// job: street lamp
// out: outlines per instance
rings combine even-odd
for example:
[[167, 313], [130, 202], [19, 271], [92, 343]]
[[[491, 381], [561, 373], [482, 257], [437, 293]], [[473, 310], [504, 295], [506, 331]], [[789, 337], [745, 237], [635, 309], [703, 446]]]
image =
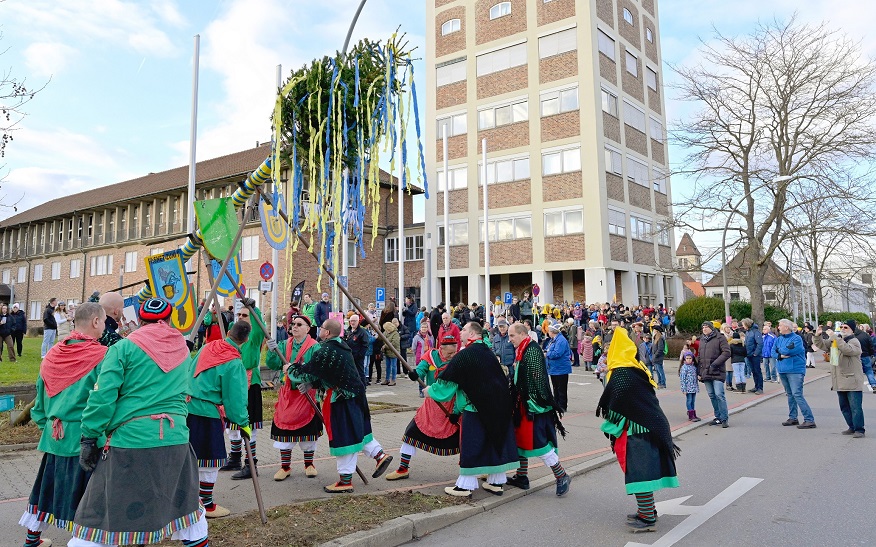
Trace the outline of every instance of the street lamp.
[[764, 182], [747, 192], [730, 210], [722, 236], [722, 275], [725, 315], [725, 323], [730, 324], [732, 319], [730, 315], [730, 301], [727, 280], [726, 236], [730, 221], [733, 217], [733, 212], [735, 212], [744, 200], [748, 199], [752, 193], [762, 188], [768, 184], [774, 184], [790, 180], [794, 177], [784, 175], [775, 177], [770, 181]]

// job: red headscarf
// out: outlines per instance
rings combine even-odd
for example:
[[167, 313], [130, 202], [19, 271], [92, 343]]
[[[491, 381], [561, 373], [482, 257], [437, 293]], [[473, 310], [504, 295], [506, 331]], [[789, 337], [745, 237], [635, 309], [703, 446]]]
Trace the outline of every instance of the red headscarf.
[[[73, 331], [70, 335], [49, 350], [40, 367], [40, 374], [43, 379], [48, 396], [53, 397], [91, 372], [101, 361], [107, 352], [108, 348], [98, 343], [96, 339], [78, 331]], [[68, 343], [73, 340], [80, 342]]]

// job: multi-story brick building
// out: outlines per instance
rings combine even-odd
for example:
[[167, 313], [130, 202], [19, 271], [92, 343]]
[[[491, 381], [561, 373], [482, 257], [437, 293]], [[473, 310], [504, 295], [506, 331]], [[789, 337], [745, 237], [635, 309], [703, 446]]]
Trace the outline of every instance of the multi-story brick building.
[[[43, 308], [52, 297], [72, 303], [81, 302], [95, 291], [105, 292], [129, 284], [138, 284], [121, 292], [125, 295], [136, 295], [146, 278], [144, 257], [180, 247], [185, 242], [187, 233], [187, 189], [188, 167], [184, 166], [80, 193], [59, 197], [0, 222], [0, 299], [9, 303], [9, 294], [26, 312], [30, 329], [40, 328]], [[398, 229], [398, 211], [396, 203], [389, 204], [390, 189], [395, 180], [381, 170], [381, 207], [378, 234], [372, 251], [367, 235], [365, 258], [349, 252], [349, 290], [363, 302], [373, 301], [376, 287], [385, 287], [389, 296], [397, 293], [398, 265], [384, 260], [388, 231]], [[269, 147], [263, 146], [197, 163], [196, 199], [230, 196], [244, 178], [261, 164], [269, 153]], [[250, 215], [243, 235], [241, 255], [242, 279], [250, 295], [266, 309], [271, 298], [258, 293], [259, 267], [271, 258], [271, 249], [264, 239], [257, 213]], [[316, 283], [319, 266], [303, 244], [291, 257], [294, 270], [291, 281], [285, 282], [290, 253], [281, 250], [274, 280], [279, 282], [279, 308], [285, 313], [291, 286], [305, 279], [305, 289], [319, 299]], [[405, 267], [406, 286], [418, 291], [423, 273], [423, 235], [412, 223], [411, 196], [405, 195], [405, 223], [412, 226], [406, 237], [410, 246]], [[188, 264], [191, 282], [200, 298], [206, 296], [210, 287], [203, 253], [198, 253]], [[331, 280], [323, 275], [321, 290], [331, 293]]]
[[[436, 300], [443, 299], [445, 232], [450, 252], [450, 301], [483, 301], [485, 283], [481, 141], [487, 141], [491, 297], [506, 291], [518, 292], [532, 283], [540, 284], [543, 301], [621, 302], [678, 305], [682, 296], [681, 281], [674, 273], [673, 234], [667, 223], [671, 213], [658, 16], [655, 0], [510, 0], [427, 0], [426, 48], [427, 78], [426, 141], [428, 166], [439, 186], [426, 206], [426, 231], [439, 234], [434, 239], [437, 274], [432, 290]], [[444, 189], [448, 189], [448, 223], [444, 229]], [[447, 173], [444, 166], [443, 132], [447, 130]]]

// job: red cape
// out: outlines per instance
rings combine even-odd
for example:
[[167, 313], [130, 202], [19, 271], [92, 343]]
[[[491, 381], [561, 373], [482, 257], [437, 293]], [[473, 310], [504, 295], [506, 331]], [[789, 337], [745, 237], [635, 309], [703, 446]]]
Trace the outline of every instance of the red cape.
[[[68, 387], [80, 380], [94, 369], [104, 357], [108, 348], [98, 343], [96, 339], [74, 330], [71, 334], [50, 349], [43, 361], [40, 368], [40, 374], [43, 379], [48, 396], [53, 397]], [[82, 340], [79, 342], [67, 344], [72, 340]]]

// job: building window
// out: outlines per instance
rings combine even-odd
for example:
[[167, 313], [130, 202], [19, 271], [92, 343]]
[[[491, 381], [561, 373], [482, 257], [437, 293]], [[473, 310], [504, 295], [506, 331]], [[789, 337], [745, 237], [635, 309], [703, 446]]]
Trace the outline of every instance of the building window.
[[597, 31], [598, 39], [598, 48], [599, 52], [605, 55], [609, 58], [614, 61], [616, 53], [615, 42], [616, 41], [600, 30]]
[[387, 238], [385, 241], [385, 262], [390, 263], [398, 261], [398, 237], [394, 238]]
[[542, 154], [542, 164], [544, 176], [577, 171], [581, 170], [580, 146], [569, 149]]
[[645, 77], [647, 86], [654, 91], [657, 91], [657, 76], [656, 72], [649, 67], [646, 67]]
[[6, 269], [2, 271], [2, 283], [7, 285], [11, 283], [11, 271], [10, 269]]
[[465, 80], [466, 78], [466, 64], [464, 58], [463, 60], [459, 60], [440, 66], [436, 67], [436, 85], [438, 87]]
[[638, 61], [636, 56], [632, 54], [629, 50], [626, 50], [626, 70], [635, 77], [638, 77]]
[[665, 143], [665, 135], [663, 126], [661, 122], [653, 118], [651, 118], [650, 132], [651, 138], [661, 143]]
[[648, 167], [647, 165], [628, 156], [627, 159], [627, 179], [642, 186], [648, 187], [649, 175]]
[[[467, 187], [467, 166], [459, 166], [461, 167], [449, 168], [448, 171], [450, 184], [448, 189], [453, 190], [462, 189]], [[438, 192], [443, 192], [445, 188], [445, 174], [442, 170], [437, 173], [438, 177]]]
[[56, 280], [60, 279], [61, 275], [61, 262], [53, 262], [51, 265], [51, 279]]
[[548, 116], [579, 109], [578, 96], [578, 86], [573, 88], [544, 93], [540, 95], [541, 111], [541, 116]]
[[619, 175], [623, 175], [622, 166], [622, 154], [618, 151], [609, 147], [605, 147], [604, 151], [605, 153], [605, 168], [607, 172]]
[[657, 244], [665, 246], [670, 246], [670, 232], [671, 228], [665, 224], [658, 224], [658, 231], [656, 232]]
[[544, 212], [545, 219], [544, 232], [545, 237], [566, 235], [584, 233], [583, 209], [579, 209]]
[[456, 32], [460, 31], [461, 27], [461, 23], [460, 19], [456, 18], [455, 19], [451, 19], [443, 23], [441, 27], [441, 32], [442, 36], [450, 34]]
[[113, 256], [110, 255], [91, 256], [91, 276], [111, 275], [113, 271]]
[[666, 179], [667, 175], [663, 172], [654, 168], [652, 175], [652, 183], [655, 191], [662, 194], [666, 194]]
[[539, 40], [539, 57], [542, 59], [575, 50], [577, 49], [577, 37], [576, 28], [572, 28], [566, 30], [540, 37]]
[[646, 132], [645, 113], [636, 106], [624, 99], [624, 123], [631, 126], [644, 134]]
[[652, 240], [652, 225], [649, 220], [645, 220], [631, 216], [630, 219], [631, 236], [635, 239], [651, 242]]
[[873, 283], [873, 274], [867, 273], [863, 273], [865, 274], [861, 274], [861, 282], [864, 284], [868, 285], [872, 285]]
[[33, 268], [33, 280], [36, 282], [42, 281], [43, 275], [43, 265], [41, 264], [36, 264]]
[[30, 314], [30, 318], [41, 318], [43, 311], [43, 307], [41, 301], [31, 301]]
[[[500, 241], [507, 241], [521, 239], [527, 239], [532, 237], [531, 220], [531, 215], [527, 214], [514, 217], [506, 217], [495, 219], [490, 219], [489, 224], [489, 236], [491, 242]], [[480, 241], [484, 241], [484, 224], [481, 220], [479, 224]]]
[[[450, 246], [463, 245], [468, 245], [468, 220], [455, 221], [448, 224], [447, 235], [447, 241]], [[443, 226], [439, 226], [439, 245], [445, 245], [445, 229]]]
[[17, 277], [17, 282], [20, 283], [25, 283], [27, 279], [27, 268], [24, 266], [22, 266], [18, 268]]
[[492, 107], [478, 111], [478, 126], [479, 130], [490, 129], [496, 127], [529, 120], [528, 119], [528, 100], [522, 100], [510, 104]]
[[653, 33], [651, 29], [647, 27], [646, 28], [646, 39], [649, 43], [653, 43], [654, 42], [653, 37]]
[[626, 215], [624, 211], [608, 208], [608, 230], [610, 234], [625, 236], [626, 230]]
[[254, 289], [247, 289], [247, 296], [256, 302], [256, 307], [261, 309], [260, 302], [261, 296], [261, 292], [256, 288]]
[[[733, 301], [740, 301], [741, 299], [740, 293], [736, 292], [731, 292], [730, 295], [730, 300]], [[717, 295], [715, 296], [721, 297], [721, 295]]]
[[136, 251], [125, 252], [125, 261], [124, 272], [137, 272], [138, 252]]
[[424, 260], [424, 236], [422, 235], [405, 236], [405, 260], [407, 261]]
[[493, 20], [511, 14], [511, 2], [502, 2], [491, 7], [489, 13], [490, 20]]
[[448, 138], [452, 136], [463, 135], [467, 133], [467, 125], [466, 116], [464, 113], [437, 119], [437, 139], [439, 140], [443, 139], [444, 126], [447, 128], [447, 134]]
[[633, 26], [634, 22], [633, 16], [630, 10], [626, 8], [623, 8], [623, 17], [624, 21]]
[[527, 61], [526, 43], [519, 44], [481, 55], [478, 55], [476, 59], [477, 66], [476, 73], [478, 77], [490, 74], [518, 66], [525, 65]]
[[601, 91], [602, 101], [602, 111], [614, 117], [618, 118], [618, 99], [617, 95], [603, 88]]
[[80, 277], [81, 273], [81, 259], [73, 259], [70, 263], [70, 277], [71, 279]]
[[241, 261], [250, 261], [257, 260], [259, 247], [258, 236], [247, 236], [242, 238], [241, 257]]
[[774, 291], [764, 291], [764, 297], [766, 301], [776, 301], [777, 299], [777, 293]]
[[357, 255], [356, 242], [348, 240], [344, 257], [348, 267], [357, 267]]
[[740, 268], [740, 274], [744, 277], [749, 277], [751, 274], [751, 269], [748, 267], [742, 267], [744, 268]]
[[[513, 158], [490, 161], [487, 162], [487, 183], [491, 185], [496, 183], [500, 183], [530, 179], [530, 166], [529, 157], [514, 159]], [[481, 163], [479, 163], [478, 185], [482, 186], [482, 177], [480, 169]]]

